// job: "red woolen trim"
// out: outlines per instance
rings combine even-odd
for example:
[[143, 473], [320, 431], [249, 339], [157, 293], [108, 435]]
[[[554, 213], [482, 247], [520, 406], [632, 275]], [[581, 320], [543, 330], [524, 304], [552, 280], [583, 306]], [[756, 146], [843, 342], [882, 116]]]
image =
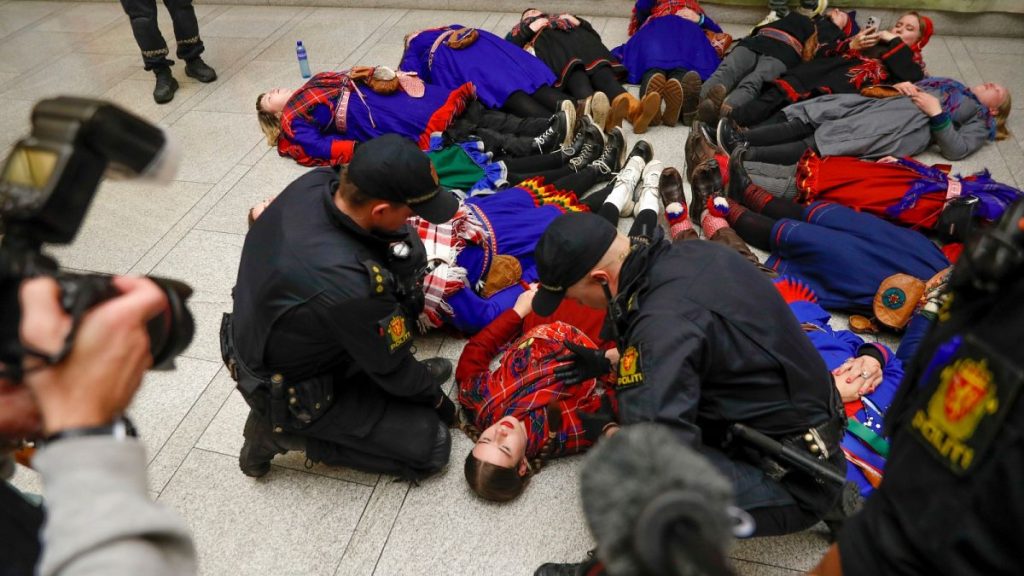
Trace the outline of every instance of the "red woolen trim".
[[452, 91], [444, 104], [433, 113], [424, 130], [419, 137], [418, 144], [422, 150], [427, 150], [429, 146], [429, 141], [432, 134], [446, 130], [465, 109], [468, 102], [475, 97], [475, 87], [470, 81]]
[[906, 44], [900, 41], [898, 45], [881, 56], [881, 59], [887, 59], [900, 50], [904, 48], [910, 49]]
[[348, 163], [351, 159], [354, 153], [355, 142], [351, 140], [334, 140], [331, 145], [331, 157], [334, 164], [341, 164]]

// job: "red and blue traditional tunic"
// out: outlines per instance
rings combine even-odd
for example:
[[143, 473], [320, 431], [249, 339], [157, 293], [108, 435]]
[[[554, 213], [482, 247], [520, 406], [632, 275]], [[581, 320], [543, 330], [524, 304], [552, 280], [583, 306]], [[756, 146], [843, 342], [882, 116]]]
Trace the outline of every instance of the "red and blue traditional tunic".
[[965, 176], [950, 174], [951, 166], [943, 164], [928, 166], [910, 157], [872, 161], [846, 156], [819, 156], [810, 149], [798, 164], [797, 178], [798, 201], [807, 203], [819, 200], [835, 202], [912, 228], [933, 229], [947, 202], [959, 196], [975, 197], [979, 199], [977, 215], [981, 221], [997, 221], [1009, 205], [1024, 195], [1022, 191], [992, 179], [987, 169]]
[[885, 459], [888, 453], [888, 442], [882, 435], [885, 415], [903, 378], [903, 365], [884, 344], [867, 342], [849, 330], [834, 330], [829, 323], [831, 315], [819, 305], [813, 292], [806, 288], [793, 290], [802, 283], [792, 278], [779, 278], [776, 283], [797, 319], [804, 327], [807, 335], [825, 362], [831, 372], [849, 359], [868, 353], [881, 361], [883, 380], [872, 392], [854, 401], [844, 403], [847, 419], [847, 433], [841, 441], [841, 446], [848, 461], [847, 478], [857, 484], [865, 497], [881, 482]]
[[338, 165], [350, 160], [356, 144], [387, 133], [395, 133], [414, 141], [424, 150], [429, 149], [431, 133], [445, 131], [465, 109], [466, 103], [474, 97], [474, 86], [468, 83], [452, 89], [426, 84], [422, 96], [414, 98], [400, 89], [390, 94], [378, 94], [365, 85], [357, 85], [343, 72], [326, 72], [315, 75], [290, 98], [281, 114], [281, 134], [278, 141], [278, 151], [281, 156], [288, 156], [305, 166]]
[[[508, 310], [469, 341], [463, 350], [456, 373], [456, 382], [459, 388], [459, 401], [471, 416], [475, 424], [481, 431], [506, 416], [514, 416], [525, 424], [528, 437], [526, 455], [530, 458], [537, 456], [549, 432], [547, 406], [556, 405], [561, 415], [561, 426], [555, 433], [552, 457], [582, 452], [592, 444], [586, 437], [578, 414], [596, 412], [602, 403], [597, 380], [592, 379], [577, 385], [568, 386], [554, 376], [553, 369], [560, 364], [553, 359], [564, 351], [563, 342], [569, 342], [595, 348], [594, 342], [579, 329], [560, 321], [539, 325], [521, 334], [522, 321], [514, 310]], [[496, 368], [490, 369], [491, 360], [504, 349]], [[610, 384], [614, 377], [612, 373], [601, 379]]]

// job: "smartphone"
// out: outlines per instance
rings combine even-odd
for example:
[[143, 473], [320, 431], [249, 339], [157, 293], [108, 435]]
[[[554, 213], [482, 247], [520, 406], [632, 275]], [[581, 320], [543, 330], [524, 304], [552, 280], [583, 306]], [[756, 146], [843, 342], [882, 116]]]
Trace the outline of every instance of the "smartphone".
[[865, 27], [869, 29], [873, 28], [874, 30], [878, 31], [879, 20], [876, 16], [871, 16], [867, 17]]

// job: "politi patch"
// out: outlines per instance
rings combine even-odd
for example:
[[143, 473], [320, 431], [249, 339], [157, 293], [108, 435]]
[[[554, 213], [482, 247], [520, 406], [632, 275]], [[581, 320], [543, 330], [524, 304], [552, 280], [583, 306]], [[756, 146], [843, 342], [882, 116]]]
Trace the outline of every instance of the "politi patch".
[[406, 318], [398, 309], [379, 323], [380, 331], [386, 342], [389, 354], [393, 354], [412, 340], [412, 335], [408, 327]]
[[926, 446], [930, 452], [958, 475], [965, 475], [979, 462], [992, 445], [1024, 382], [1024, 372], [1012, 362], [968, 336], [954, 358], [943, 368], [934, 372], [929, 388], [933, 391], [930, 397], [916, 409], [910, 423], [911, 433]]
[[616, 384], [616, 388], [621, 389], [634, 387], [644, 383], [644, 374], [642, 361], [641, 348], [638, 346], [629, 345], [625, 350], [620, 357], [618, 378]]

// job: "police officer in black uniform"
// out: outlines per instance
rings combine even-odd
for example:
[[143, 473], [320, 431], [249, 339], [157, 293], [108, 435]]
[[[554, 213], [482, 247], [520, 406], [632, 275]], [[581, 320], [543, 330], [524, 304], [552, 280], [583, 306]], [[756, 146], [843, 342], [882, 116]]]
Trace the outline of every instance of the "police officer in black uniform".
[[[843, 485], [826, 482], [784, 462], [767, 457], [730, 438], [729, 426], [739, 422], [807, 455], [843, 475], [846, 462], [839, 446], [844, 420], [838, 393], [826, 366], [771, 281], [733, 250], [711, 242], [668, 242], [659, 227], [650, 242], [631, 243], [601, 216], [572, 212], [554, 221], [539, 241], [535, 255], [541, 285], [532, 305], [539, 315], [551, 314], [565, 295], [593, 308], [609, 307], [608, 326], [620, 352], [617, 387], [622, 425], [652, 420], [669, 426], [681, 441], [701, 451], [735, 483], [737, 504], [757, 520], [757, 536], [795, 532], [813, 525], [837, 506]], [[606, 368], [590, 350], [575, 349], [565, 371], [589, 374]]]
[[866, 503], [863, 511], [849, 522], [814, 574], [972, 575], [1021, 574], [1024, 569], [1024, 544], [1020, 528], [1024, 513], [1024, 358], [1021, 343], [1024, 338], [1024, 201], [1019, 201], [1006, 212], [999, 225], [978, 238], [963, 253], [950, 279], [947, 299], [933, 327], [905, 372], [904, 381], [886, 417], [891, 446], [883, 483]]
[[314, 169], [291, 183], [255, 222], [246, 237], [234, 292], [234, 310], [222, 323], [222, 353], [251, 409], [245, 428], [239, 466], [245, 474], [258, 477], [268, 473], [273, 456], [288, 450], [304, 450], [311, 461], [418, 479], [441, 469], [448, 461], [451, 441], [448, 427], [454, 420], [456, 408], [440, 387], [451, 376], [451, 363], [441, 357], [420, 362], [413, 355], [413, 327], [423, 301], [421, 282], [426, 262], [425, 249], [405, 219], [415, 214], [433, 223], [449, 221], [459, 206], [455, 195], [439, 186], [431, 160], [411, 142], [396, 135], [386, 135], [359, 145], [350, 164], [340, 174], [332, 168]]

